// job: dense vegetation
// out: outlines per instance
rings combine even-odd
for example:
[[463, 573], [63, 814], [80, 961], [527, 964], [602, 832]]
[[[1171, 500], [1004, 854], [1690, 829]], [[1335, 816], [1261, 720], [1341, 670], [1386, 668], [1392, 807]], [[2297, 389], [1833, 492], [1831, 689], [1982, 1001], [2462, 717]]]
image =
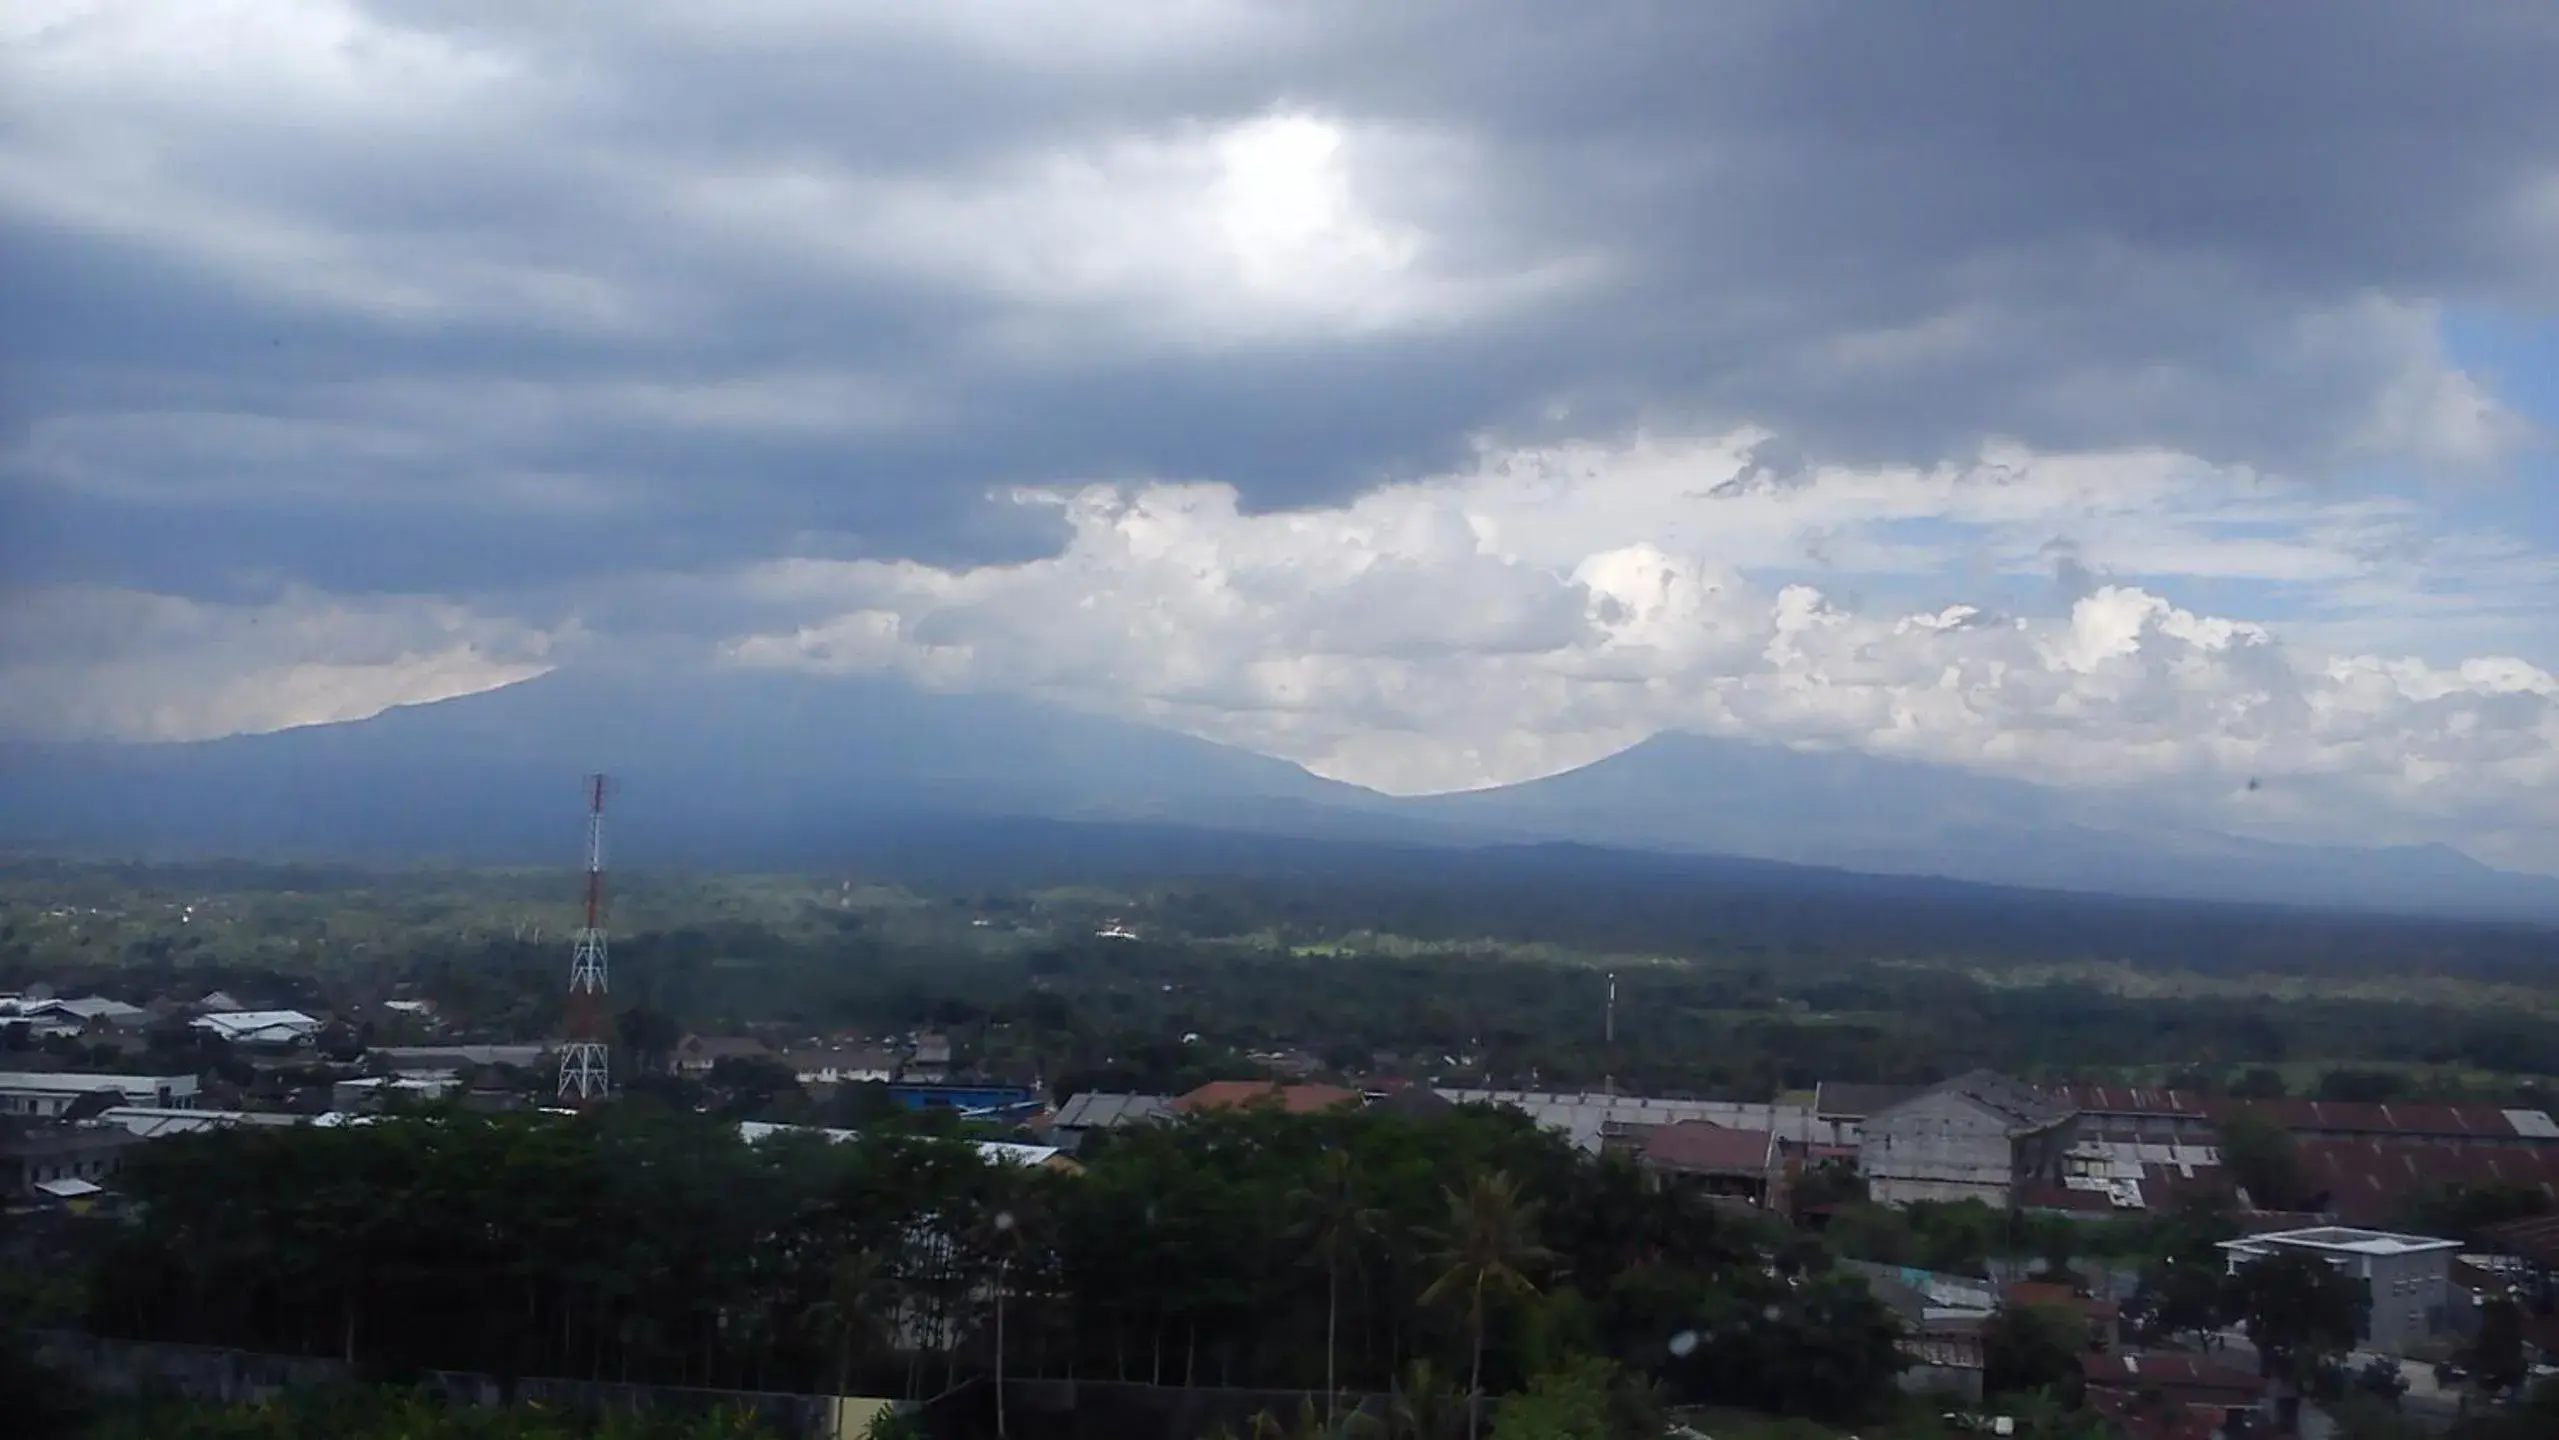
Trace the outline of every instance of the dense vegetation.
[[125, 1182], [147, 1217], [99, 1265], [89, 1320], [102, 1333], [345, 1357], [380, 1375], [446, 1369], [842, 1392], [858, 1384], [929, 1396], [970, 1371], [1303, 1389], [1385, 1390], [1418, 1363], [1501, 1394], [1585, 1355], [1606, 1355], [1688, 1397], [1814, 1413], [1853, 1413], [1879, 1401], [1895, 1368], [1892, 1323], [1854, 1279], [1829, 1273], [1814, 1249], [1767, 1246], [1683, 1193], [1646, 1188], [1630, 1165], [1586, 1158], [1511, 1114], [1472, 1110], [1422, 1122], [1363, 1112], [1305, 1118], [1247, 1112], [1112, 1138], [1077, 1176], [988, 1162], [964, 1144], [886, 1135], [843, 1146], [790, 1136], [747, 1147], [728, 1126], [629, 1106], [587, 1120], [457, 1114], [333, 1130], [233, 1131], [174, 1141], [142, 1151]]
[[[2041, 897], [1998, 924], [1913, 881], [1907, 908], [1814, 907], [1791, 892], [1755, 900], [1728, 888], [1697, 893], [1608, 870], [1584, 877], [1563, 862], [1551, 874], [1235, 879], [990, 893], [786, 879], [632, 877], [617, 894], [615, 1000], [705, 1032], [767, 1024], [792, 1033], [952, 1028], [966, 1057], [999, 1074], [1163, 1089], [1246, 1066], [1246, 1051], [1292, 1048], [1334, 1068], [1562, 1088], [1613, 1077], [1630, 1088], [1756, 1098], [1826, 1080], [1924, 1081], [1979, 1064], [2025, 1075], [2233, 1083], [2250, 1070], [2305, 1092], [2342, 1067], [2366, 1099], [2433, 1092], [2544, 1102], [2559, 1065], [2559, 997], [2551, 932]], [[220, 986], [268, 1002], [342, 1008], [407, 987], [473, 1036], [503, 1040], [556, 1034], [570, 878], [559, 874], [67, 866], [32, 862], [0, 870], [0, 987], [50, 980], [137, 998]], [[1605, 969], [1619, 978], [1616, 1045], [1601, 1044]], [[1114, 920], [1143, 938], [1097, 937]]]

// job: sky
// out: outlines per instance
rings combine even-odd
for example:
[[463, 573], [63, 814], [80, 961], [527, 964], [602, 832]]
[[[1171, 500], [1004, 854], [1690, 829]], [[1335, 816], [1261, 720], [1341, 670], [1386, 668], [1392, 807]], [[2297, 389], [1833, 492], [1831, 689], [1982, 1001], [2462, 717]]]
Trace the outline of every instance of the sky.
[[2559, 873], [2559, 89], [2559, 9], [2542, 0], [2109, 7], [1985, 0], [1902, 7], [1843, 0], [1410, 0], [775, 0], [751, 6], [659, 0], [18, 0], [0, 28], [0, 735], [174, 740], [355, 718], [580, 664], [892, 674], [1159, 722], [1401, 794], [1501, 784], [1584, 764], [1666, 729], [1891, 755], [2154, 801], [2191, 826], [2279, 838], [2455, 845], [2491, 863]]

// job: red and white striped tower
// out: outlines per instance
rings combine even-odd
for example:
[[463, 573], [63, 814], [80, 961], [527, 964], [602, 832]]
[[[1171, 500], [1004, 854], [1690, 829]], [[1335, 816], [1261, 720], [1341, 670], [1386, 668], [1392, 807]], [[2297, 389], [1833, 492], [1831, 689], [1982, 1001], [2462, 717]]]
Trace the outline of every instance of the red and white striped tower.
[[581, 1105], [604, 1099], [609, 1093], [608, 953], [603, 906], [603, 810], [608, 777], [596, 773], [587, 777], [588, 811], [584, 922], [573, 938], [573, 955], [566, 1006], [566, 1037], [560, 1055], [558, 1096]]

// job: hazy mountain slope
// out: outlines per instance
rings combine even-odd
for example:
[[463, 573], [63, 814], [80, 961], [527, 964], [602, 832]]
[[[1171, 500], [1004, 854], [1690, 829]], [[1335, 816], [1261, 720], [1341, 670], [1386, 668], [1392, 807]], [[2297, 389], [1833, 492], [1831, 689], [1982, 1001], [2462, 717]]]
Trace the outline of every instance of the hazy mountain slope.
[[2559, 881], [2497, 871], [2443, 846], [2367, 849], [2272, 844], [2153, 824], [2102, 800], [1948, 768], [1850, 753], [1816, 753], [1682, 734], [1666, 734], [1584, 768], [1511, 787], [1404, 802], [1411, 813], [1509, 838], [1567, 839], [1596, 844], [1733, 855], [1876, 872], [1939, 876], [1976, 882], [2132, 894], [2550, 918], [2559, 916]]
[[[910, 845], [999, 845], [1008, 818], [1166, 827], [1174, 831], [1441, 846], [1560, 841], [2064, 890], [2559, 919], [2559, 882], [2497, 873], [2446, 849], [2380, 851], [2278, 846], [2144, 825], [2079, 797], [1941, 767], [1670, 735], [1571, 773], [1477, 794], [1395, 800], [1262, 756], [1138, 724], [1086, 716], [1018, 696], [934, 694], [889, 681], [725, 671], [671, 677], [565, 671], [491, 693], [387, 712], [367, 721], [189, 744], [0, 746], [0, 846], [103, 855], [565, 863], [578, 847], [579, 776], [599, 767], [617, 776], [615, 861], [720, 868], [813, 869]], [[1034, 850], [1100, 843], [1100, 831], [1050, 825]], [[1202, 862], [1228, 848], [1190, 840]]]
[[575, 844], [579, 775], [598, 768], [614, 773], [630, 823], [616, 827], [617, 844], [631, 860], [705, 864], [816, 863], [834, 835], [914, 815], [1017, 815], [1116, 820], [1214, 817], [1220, 825], [1301, 833], [1426, 834], [1428, 821], [1362, 816], [1371, 793], [1315, 777], [1288, 763], [1146, 726], [1084, 716], [1020, 698], [932, 694], [899, 684], [736, 671], [665, 679], [563, 671], [495, 692], [386, 712], [366, 721], [188, 744], [15, 746], [0, 751], [0, 843], [113, 853], [437, 857], [490, 861], [555, 859]]

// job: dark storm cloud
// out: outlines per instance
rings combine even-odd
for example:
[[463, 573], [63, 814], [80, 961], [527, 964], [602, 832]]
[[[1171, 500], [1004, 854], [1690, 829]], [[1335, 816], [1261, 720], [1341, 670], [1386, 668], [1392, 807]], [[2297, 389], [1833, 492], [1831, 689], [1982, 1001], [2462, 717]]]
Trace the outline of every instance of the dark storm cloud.
[[[340, 125], [280, 103], [187, 110], [148, 73], [69, 116], [11, 118], [6, 154], [63, 153], [91, 120], [149, 138], [169, 176], [107, 225], [12, 203], [6, 553], [17, 572], [211, 591], [244, 575], [285, 574], [327, 587], [514, 593], [633, 569], [695, 569], [784, 552], [1007, 560], [1051, 542], [1047, 520], [988, 497], [1010, 485], [1145, 475], [1232, 480], [1254, 508], [1312, 503], [1462, 458], [1470, 435], [1594, 435], [1635, 423], [1764, 423], [1812, 458], [1932, 459], [2004, 433], [2041, 445], [2172, 444], [2224, 459], [2315, 465], [2366, 432], [2376, 397], [2428, 362], [2423, 302], [2559, 303], [2559, 272], [2526, 223], [2527, 187], [2559, 174], [2559, 12], [2546, 4], [2099, 7], [2040, 4], [1281, 5], [1237, 28], [1207, 5], [1107, 44], [1017, 44], [957, 20], [875, 24], [868, 7], [777, 7], [725, 25], [660, 6], [380, 5], [384, 23], [435, 31], [518, 68], [515, 109], [429, 104]], [[1596, 278], [1485, 319], [1381, 334], [1307, 331], [1204, 347], [1129, 341], [1101, 314], [1083, 343], [1071, 307], [1038, 317], [1068, 348], [1030, 361], [987, 338], [1035, 306], [1015, 296], [761, 248], [711, 223], [736, 176], [807, 169], [930, 180], [997, 173], [1027, 152], [1230, 122], [1289, 106], [1472, 145], [1463, 183], [1367, 173], [1374, 203], [1429, 230], [1436, 264], [1495, 274], [1552, 256], [1597, 256]], [[295, 227], [243, 261], [208, 238], [246, 214]], [[157, 235], [142, 216], [160, 195], [237, 204], [171, 210]]]

